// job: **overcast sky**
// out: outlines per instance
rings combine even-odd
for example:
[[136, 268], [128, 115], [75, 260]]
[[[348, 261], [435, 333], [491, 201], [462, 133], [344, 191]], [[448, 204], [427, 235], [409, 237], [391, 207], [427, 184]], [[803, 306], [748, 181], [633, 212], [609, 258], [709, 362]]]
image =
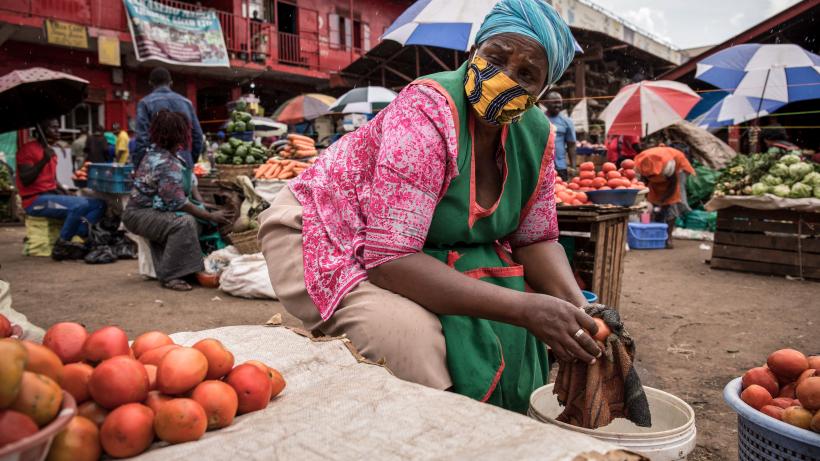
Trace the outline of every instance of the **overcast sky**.
[[587, 0], [603, 7], [608, 10], [680, 48], [689, 48], [719, 43], [761, 22], [767, 18], [799, 2], [799, 0]]

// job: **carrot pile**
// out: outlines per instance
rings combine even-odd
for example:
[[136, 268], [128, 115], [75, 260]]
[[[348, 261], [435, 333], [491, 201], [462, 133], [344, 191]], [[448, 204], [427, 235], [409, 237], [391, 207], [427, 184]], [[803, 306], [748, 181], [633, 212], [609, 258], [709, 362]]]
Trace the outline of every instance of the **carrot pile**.
[[276, 146], [276, 154], [284, 158], [294, 158], [299, 159], [312, 157], [317, 155], [317, 152], [315, 142], [312, 138], [306, 136], [295, 134], [289, 134], [287, 137], [287, 142]]
[[271, 158], [264, 164], [254, 170], [255, 175], [255, 179], [265, 179], [269, 180], [274, 179], [284, 180], [294, 178], [303, 172], [313, 164], [313, 161], [304, 162], [288, 159], [282, 160]]

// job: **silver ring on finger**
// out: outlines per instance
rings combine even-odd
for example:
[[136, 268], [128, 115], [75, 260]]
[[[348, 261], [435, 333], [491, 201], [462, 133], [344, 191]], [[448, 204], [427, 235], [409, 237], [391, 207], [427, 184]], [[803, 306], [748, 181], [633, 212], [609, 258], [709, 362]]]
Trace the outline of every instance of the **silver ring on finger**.
[[574, 336], [576, 339], [578, 338], [585, 333], [585, 330], [582, 328], [578, 328], [580, 329], [576, 332], [575, 332]]

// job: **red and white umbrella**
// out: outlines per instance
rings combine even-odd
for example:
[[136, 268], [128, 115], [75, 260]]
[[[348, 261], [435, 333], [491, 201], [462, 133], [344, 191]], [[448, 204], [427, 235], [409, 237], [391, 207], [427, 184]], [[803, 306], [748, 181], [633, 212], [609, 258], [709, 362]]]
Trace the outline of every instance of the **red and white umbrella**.
[[631, 135], [642, 137], [660, 130], [683, 119], [691, 109], [701, 98], [686, 85], [678, 82], [661, 80], [662, 81], [644, 81], [629, 85], [621, 89], [611, 102], [599, 116], [605, 122], [608, 135]]

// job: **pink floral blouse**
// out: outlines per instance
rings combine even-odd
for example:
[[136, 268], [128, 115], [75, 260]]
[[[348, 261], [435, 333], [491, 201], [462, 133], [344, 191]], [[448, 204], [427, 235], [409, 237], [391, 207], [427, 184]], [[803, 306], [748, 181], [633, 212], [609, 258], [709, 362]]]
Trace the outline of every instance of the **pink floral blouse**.
[[[451, 110], [446, 97], [430, 86], [419, 84], [406, 87], [392, 103], [365, 126], [343, 137], [326, 150], [316, 164], [290, 183], [289, 187], [303, 207], [303, 256], [307, 291], [325, 320], [331, 316], [345, 295], [367, 277], [366, 270], [395, 259], [421, 251], [437, 204], [457, 174], [457, 135]], [[553, 188], [555, 172], [551, 156], [535, 200], [523, 214], [517, 231], [505, 239], [514, 248], [542, 241], [558, 239], [558, 232]]]

